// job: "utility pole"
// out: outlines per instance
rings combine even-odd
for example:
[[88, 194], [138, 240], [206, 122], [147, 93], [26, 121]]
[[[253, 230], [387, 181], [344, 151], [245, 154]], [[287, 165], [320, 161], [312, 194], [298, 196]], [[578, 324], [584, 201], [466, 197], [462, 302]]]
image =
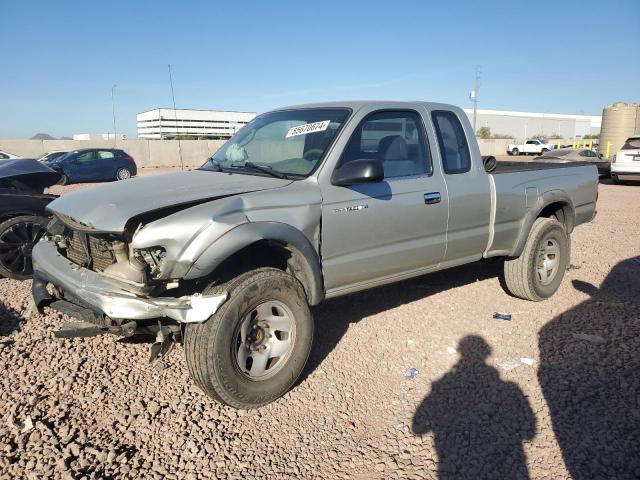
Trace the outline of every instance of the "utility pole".
[[112, 109], [113, 120], [114, 138], [114, 147], [116, 146], [117, 138], [116, 117], [115, 111], [114, 90], [117, 86], [118, 85], [114, 84], [111, 89]]
[[475, 135], [476, 130], [477, 116], [477, 112], [478, 94], [480, 86], [480, 82], [481, 74], [480, 65], [476, 65], [475, 70], [475, 78], [474, 87], [469, 96], [473, 104], [473, 130]]
[[176, 135], [178, 140], [179, 153], [180, 165], [182, 171], [184, 169], [182, 156], [181, 149], [181, 140], [179, 134], [178, 126], [177, 121], [177, 114], [175, 100], [173, 85], [172, 77], [171, 64], [168, 65], [170, 83], [174, 112], [174, 118]]

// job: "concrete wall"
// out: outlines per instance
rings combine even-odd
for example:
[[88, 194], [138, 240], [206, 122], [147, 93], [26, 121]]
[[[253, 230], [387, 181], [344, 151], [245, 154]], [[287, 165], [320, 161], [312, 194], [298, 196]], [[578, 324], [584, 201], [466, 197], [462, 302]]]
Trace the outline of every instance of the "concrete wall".
[[134, 158], [139, 167], [171, 167], [180, 165], [180, 149], [184, 165], [190, 167], [201, 166], [224, 142], [220, 140], [184, 140], [179, 142], [175, 140], [168, 140], [158, 141], [142, 139], [120, 140], [116, 142], [112, 140], [8, 140], [0, 139], [0, 149], [23, 157], [36, 158], [47, 152], [58, 150], [75, 150], [85, 148], [118, 148], [125, 151]]
[[[197, 167], [203, 164], [225, 142], [221, 140], [184, 140], [180, 142], [173, 140], [148, 140], [142, 139], [118, 140], [115, 146], [113, 140], [105, 141], [96, 140], [90, 141], [66, 140], [0, 140], [0, 149], [18, 155], [30, 158], [36, 158], [47, 152], [57, 150], [74, 150], [84, 148], [121, 148], [134, 158], [139, 167], [146, 168], [180, 166], [180, 149], [182, 153], [183, 162], [185, 167]], [[518, 141], [506, 139], [478, 139], [481, 155], [506, 155], [507, 145]], [[258, 156], [261, 149], [266, 148], [273, 148], [266, 144], [254, 144], [255, 151], [253, 156]], [[295, 157], [299, 151], [283, 152], [286, 157]], [[572, 143], [564, 138], [563, 140], [550, 140], [551, 143]], [[296, 146], [290, 143], [291, 149]]]

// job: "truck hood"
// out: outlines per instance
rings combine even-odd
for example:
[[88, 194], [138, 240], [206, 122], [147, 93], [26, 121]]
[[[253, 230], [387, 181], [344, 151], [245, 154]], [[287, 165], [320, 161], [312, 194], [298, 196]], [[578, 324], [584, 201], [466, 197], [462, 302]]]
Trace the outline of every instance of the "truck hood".
[[47, 208], [67, 223], [79, 229], [84, 229], [118, 233], [124, 231], [127, 222], [134, 217], [169, 208], [173, 211], [220, 198], [249, 192], [279, 188], [291, 184], [290, 180], [259, 176], [197, 170], [130, 179], [64, 195], [50, 204]]

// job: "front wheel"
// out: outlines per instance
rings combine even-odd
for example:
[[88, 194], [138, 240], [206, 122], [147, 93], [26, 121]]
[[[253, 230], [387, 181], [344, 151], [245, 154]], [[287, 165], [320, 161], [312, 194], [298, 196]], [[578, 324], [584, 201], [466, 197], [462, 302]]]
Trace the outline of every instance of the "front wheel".
[[0, 276], [20, 280], [26, 280], [31, 278], [33, 274], [33, 270], [31, 256], [32, 248], [40, 239], [44, 234], [50, 219], [46, 217], [38, 216], [26, 215], [12, 218], [0, 224]]
[[206, 294], [226, 291], [229, 297], [216, 313], [203, 323], [186, 325], [185, 334], [185, 356], [190, 373], [196, 384], [209, 396], [227, 405], [242, 409], [251, 409], [272, 402], [288, 391], [302, 372], [310, 353], [314, 329], [313, 320], [302, 285], [291, 275], [273, 268], [261, 268], [241, 275], [224, 284], [207, 289]]
[[541, 155], [545, 155], [548, 151], [549, 153], [549, 149], [543, 148], [541, 151]]
[[533, 301], [541, 301], [552, 296], [556, 292], [560, 285], [569, 262], [570, 247], [568, 234], [565, 229], [557, 220], [549, 218], [538, 218], [534, 223], [522, 253], [518, 258], [509, 259], [504, 262], [504, 281], [507, 291], [513, 295], [520, 298]]

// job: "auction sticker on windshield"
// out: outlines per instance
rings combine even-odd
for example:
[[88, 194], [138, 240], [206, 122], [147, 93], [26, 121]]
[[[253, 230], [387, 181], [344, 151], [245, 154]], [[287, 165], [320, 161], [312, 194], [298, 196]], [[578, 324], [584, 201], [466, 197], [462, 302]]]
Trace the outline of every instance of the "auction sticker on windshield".
[[302, 125], [289, 129], [286, 135], [286, 138], [318, 132], [326, 130], [330, 123], [330, 119], [325, 121], [315, 122]]

